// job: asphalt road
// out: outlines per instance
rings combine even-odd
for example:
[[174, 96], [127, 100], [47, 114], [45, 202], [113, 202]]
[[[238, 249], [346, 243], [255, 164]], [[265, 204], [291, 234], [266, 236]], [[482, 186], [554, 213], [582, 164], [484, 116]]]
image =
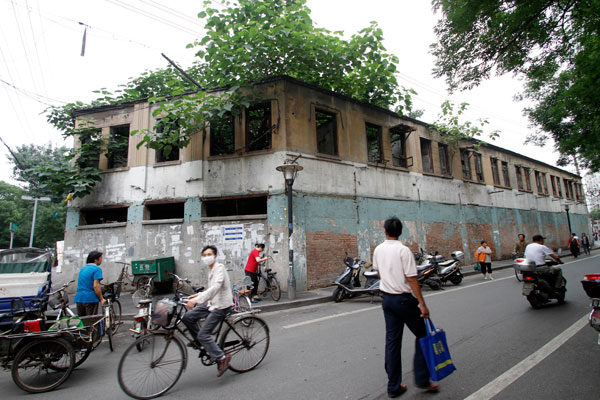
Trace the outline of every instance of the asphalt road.
[[[521, 292], [521, 286], [510, 269], [496, 272], [494, 281], [485, 281], [479, 276], [468, 276], [461, 285], [436, 292], [424, 291], [436, 327], [446, 330], [452, 356], [458, 370], [442, 382], [440, 394], [426, 394], [415, 388], [412, 379], [411, 363], [415, 338], [405, 329], [403, 360], [404, 381], [410, 387], [402, 399], [600, 399], [600, 347], [597, 334], [584, 319], [589, 312], [589, 301], [579, 282], [586, 273], [600, 272], [600, 255], [569, 260], [563, 269], [568, 282], [567, 302], [562, 305], [551, 304], [540, 310], [533, 310]], [[366, 298], [338, 303], [331, 303], [263, 314], [271, 329], [271, 345], [266, 358], [258, 368], [245, 374], [237, 374], [229, 371], [219, 378], [215, 377], [216, 367], [204, 367], [191, 350], [187, 369], [178, 382], [164, 397], [176, 399], [386, 399], [386, 379], [383, 362], [384, 346], [384, 321], [379, 301], [372, 303]], [[115, 353], [110, 353], [106, 344], [101, 345], [82, 366], [76, 369], [68, 381], [55, 391], [36, 396], [45, 399], [122, 399], [127, 398], [118, 386], [116, 373], [120, 355], [132, 341], [124, 326], [118, 334]], [[12, 383], [9, 371], [0, 372], [1, 399], [30, 397]]]

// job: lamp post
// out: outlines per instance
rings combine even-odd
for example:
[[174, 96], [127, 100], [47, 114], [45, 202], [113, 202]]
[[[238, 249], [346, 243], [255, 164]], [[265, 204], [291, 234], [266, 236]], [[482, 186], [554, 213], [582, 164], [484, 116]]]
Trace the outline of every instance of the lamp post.
[[570, 208], [568, 204], [566, 204], [565, 203], [564, 208], [566, 212], [567, 219], [569, 231], [569, 236], [571, 235], [572, 231], [570, 218], [569, 214]]
[[36, 218], [38, 203], [38, 201], [51, 201], [50, 197], [46, 197], [34, 198], [30, 196], [22, 196], [22, 199], [25, 200], [34, 201], [34, 207], [32, 221], [30, 236], [29, 247], [33, 247], [33, 242], [35, 227]]
[[292, 300], [296, 298], [296, 282], [293, 265], [293, 247], [292, 243], [293, 223], [292, 187], [298, 172], [304, 169], [293, 160], [286, 160], [283, 165], [276, 167], [276, 170], [282, 172], [285, 180], [288, 202], [288, 240], [289, 262], [288, 285], [288, 299]]

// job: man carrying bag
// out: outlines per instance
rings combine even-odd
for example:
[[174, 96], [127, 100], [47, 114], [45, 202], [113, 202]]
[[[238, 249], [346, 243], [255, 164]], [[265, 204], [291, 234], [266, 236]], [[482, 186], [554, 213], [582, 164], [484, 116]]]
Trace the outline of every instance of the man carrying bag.
[[378, 271], [381, 281], [380, 288], [383, 293], [382, 304], [386, 326], [385, 368], [388, 376], [387, 392], [389, 398], [395, 398], [406, 392], [407, 386], [402, 382], [401, 348], [404, 325], [406, 324], [416, 337], [415, 345], [414, 366], [415, 383], [417, 387], [430, 392], [438, 392], [439, 385], [432, 383], [424, 354], [419, 343], [419, 338], [427, 337], [427, 329], [423, 318], [429, 318], [429, 311], [425, 303], [417, 278], [416, 264], [412, 252], [398, 240], [402, 232], [402, 223], [397, 217], [386, 219], [384, 225], [386, 241], [376, 247], [373, 258], [373, 268]]

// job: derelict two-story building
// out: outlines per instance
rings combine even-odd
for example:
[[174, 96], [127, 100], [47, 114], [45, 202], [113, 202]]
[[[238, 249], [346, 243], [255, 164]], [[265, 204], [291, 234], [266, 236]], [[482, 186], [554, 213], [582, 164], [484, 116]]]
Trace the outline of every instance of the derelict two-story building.
[[128, 134], [133, 130], [164, 129], [152, 115], [153, 107], [146, 100], [78, 111], [74, 115], [78, 120], [89, 119], [108, 141], [108, 152], [99, 156], [99, 168], [106, 170], [92, 195], [69, 202], [65, 239], [65, 264], [76, 269], [83, 265], [86, 254], [94, 248], [104, 251], [108, 279], [117, 276], [115, 261], [175, 256], [177, 271], [195, 281], [205, 281], [207, 272], [198, 263], [201, 248], [208, 243], [218, 246], [220, 259], [232, 269], [233, 280], [241, 279], [247, 257], [256, 242], [264, 242], [273, 259], [269, 266], [279, 273], [284, 291], [288, 275], [287, 202], [284, 178], [275, 168], [289, 158], [301, 156], [297, 161], [303, 168], [293, 185], [295, 272], [298, 290], [327, 286], [341, 270], [344, 253], [370, 260], [373, 248], [384, 239], [382, 224], [387, 217], [397, 215], [406, 225], [401, 239], [416, 252], [420, 247], [447, 255], [454, 250], [463, 250], [469, 260], [482, 239], [489, 241], [496, 259], [510, 257], [518, 233], [546, 235], [549, 246], [564, 247], [569, 234], [568, 222], [577, 233], [589, 231], [589, 220], [579, 176], [493, 145], [474, 146], [467, 140], [457, 150], [450, 147], [426, 124], [288, 77], [276, 77], [254, 85], [255, 94], [262, 100], [237, 115], [227, 116], [206, 135], [194, 135], [189, 145], [166, 154], [143, 146], [138, 149], [139, 137]]

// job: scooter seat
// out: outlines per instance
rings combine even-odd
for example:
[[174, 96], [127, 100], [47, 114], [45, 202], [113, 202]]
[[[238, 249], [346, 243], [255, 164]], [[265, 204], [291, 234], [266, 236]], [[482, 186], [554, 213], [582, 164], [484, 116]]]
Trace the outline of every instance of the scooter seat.
[[363, 275], [368, 278], [372, 278], [377, 277], [378, 273], [377, 271], [373, 270], [371, 271], [365, 271]]
[[431, 264], [424, 264], [422, 265], [418, 265], [417, 267], [417, 271], [421, 271], [431, 267]]
[[449, 261], [446, 261], [438, 263], [438, 265], [442, 267], [446, 267], [451, 265], [456, 261], [452, 260], [447, 260]]

